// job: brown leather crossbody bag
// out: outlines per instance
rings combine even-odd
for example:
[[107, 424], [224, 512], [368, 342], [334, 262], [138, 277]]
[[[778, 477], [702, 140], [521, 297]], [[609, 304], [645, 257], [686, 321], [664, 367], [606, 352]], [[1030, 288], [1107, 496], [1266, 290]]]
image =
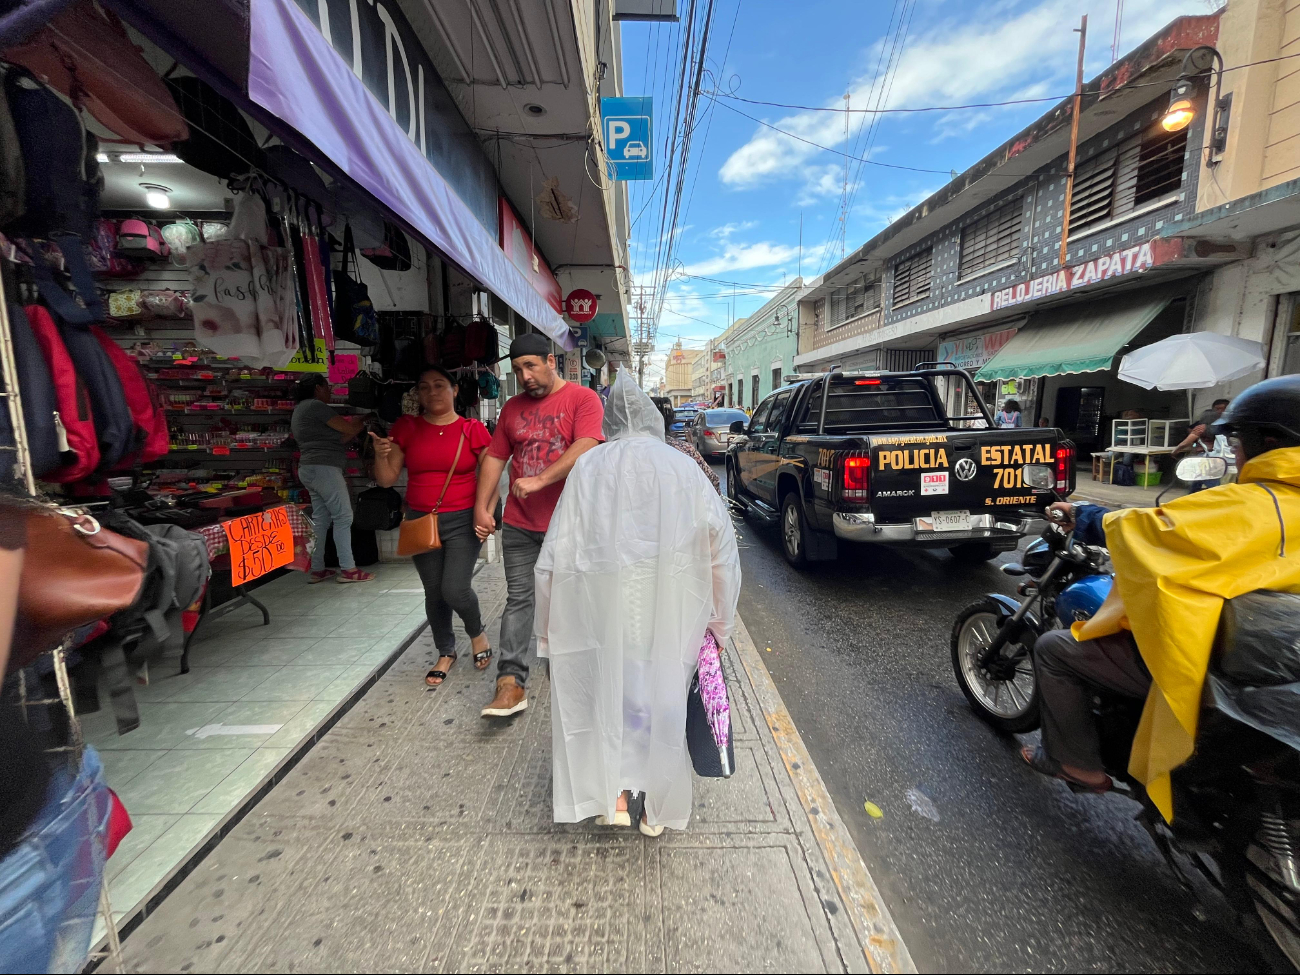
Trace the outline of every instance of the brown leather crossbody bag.
[[93, 516], [74, 511], [35, 505], [5, 509], [5, 516], [26, 518], [27, 547], [20, 580], [16, 622], [9, 671], [24, 666], [45, 651], [54, 648], [71, 631], [131, 606], [140, 594], [149, 560], [149, 544], [103, 528]]
[[404, 557], [442, 548], [438, 525], [438, 511], [448, 490], [463, 450], [466, 438], [465, 430], [463, 428], [453, 462], [437, 502], [432, 511], [418, 518], [403, 521], [400, 525], [397, 554]]

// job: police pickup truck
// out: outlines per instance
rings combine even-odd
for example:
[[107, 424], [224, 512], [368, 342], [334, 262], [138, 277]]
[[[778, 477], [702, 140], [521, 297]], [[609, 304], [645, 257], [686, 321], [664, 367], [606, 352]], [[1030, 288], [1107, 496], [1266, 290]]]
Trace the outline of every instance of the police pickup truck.
[[[728, 498], [760, 522], [779, 523], [785, 557], [794, 565], [836, 558], [839, 539], [895, 546], [946, 548], [957, 558], [973, 564], [1014, 548], [1032, 524], [1022, 509], [1043, 507], [1052, 497], [1023, 484], [1022, 466], [1039, 463], [1054, 468], [1057, 493], [1068, 494], [1074, 489], [1074, 446], [1055, 428], [997, 429], [969, 375], [956, 367], [940, 365], [905, 372], [833, 373], [788, 385], [763, 400], [748, 421], [731, 424], [732, 440], [725, 459]], [[947, 416], [938, 383], [960, 383], [980, 407], [978, 416]]]

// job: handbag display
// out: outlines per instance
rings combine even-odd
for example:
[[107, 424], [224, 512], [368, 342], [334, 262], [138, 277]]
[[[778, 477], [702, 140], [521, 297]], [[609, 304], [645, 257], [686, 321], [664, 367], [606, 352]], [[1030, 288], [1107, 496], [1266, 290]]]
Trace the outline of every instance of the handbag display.
[[397, 551], [398, 556], [406, 557], [437, 549], [442, 547], [438, 526], [438, 512], [453, 477], [466, 440], [466, 432], [462, 427], [462, 432], [454, 459], [438, 500], [431, 512], [414, 519], [405, 520], [401, 523]]
[[82, 626], [104, 618], [132, 605], [140, 594], [149, 560], [149, 545], [102, 527], [94, 517], [73, 511], [33, 505], [25, 511], [27, 547], [22, 569], [12, 653], [7, 667], [11, 671], [27, 665], [40, 654], [56, 647], [65, 635]]

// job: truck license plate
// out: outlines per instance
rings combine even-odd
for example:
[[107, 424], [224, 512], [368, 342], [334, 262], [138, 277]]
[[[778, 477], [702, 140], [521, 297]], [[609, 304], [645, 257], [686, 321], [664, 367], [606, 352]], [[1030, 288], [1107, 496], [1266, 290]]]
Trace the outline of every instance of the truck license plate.
[[922, 531], [966, 531], [970, 529], [970, 514], [968, 510], [933, 511], [929, 517], [917, 517], [916, 522], [916, 529]]

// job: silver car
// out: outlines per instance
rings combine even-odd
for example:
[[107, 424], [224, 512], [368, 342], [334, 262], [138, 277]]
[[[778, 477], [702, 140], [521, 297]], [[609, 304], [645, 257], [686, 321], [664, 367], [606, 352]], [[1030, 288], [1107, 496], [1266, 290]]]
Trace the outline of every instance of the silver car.
[[732, 423], [738, 420], [748, 424], [748, 417], [743, 410], [731, 408], [719, 408], [700, 411], [695, 417], [689, 429], [690, 438], [699, 453], [708, 459], [725, 454], [732, 439], [729, 429]]

